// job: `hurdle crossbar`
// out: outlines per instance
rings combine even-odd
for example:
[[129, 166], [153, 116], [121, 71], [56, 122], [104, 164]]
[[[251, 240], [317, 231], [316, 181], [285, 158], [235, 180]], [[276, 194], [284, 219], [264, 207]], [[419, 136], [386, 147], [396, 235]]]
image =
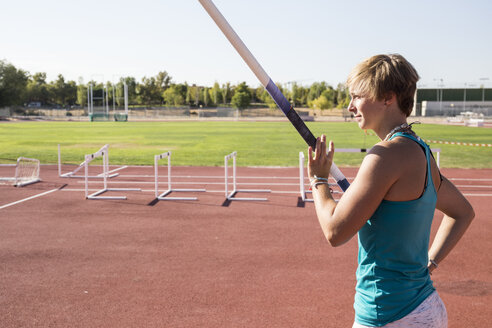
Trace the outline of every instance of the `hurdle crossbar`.
[[[267, 201], [267, 198], [246, 198], [234, 197], [238, 192], [255, 193], [257, 192], [262, 193], [262, 192], [266, 193], [270, 193], [272, 191], [268, 189], [237, 189], [237, 177], [236, 162], [237, 152], [235, 151], [230, 154], [225, 156], [224, 162], [225, 172], [225, 195], [226, 199], [232, 201], [232, 200], [245, 201]], [[233, 182], [233, 189], [229, 194], [228, 189], [229, 180], [228, 182], [228, 168], [229, 164], [227, 163], [232, 159], [233, 161], [233, 174], [232, 178]]]
[[[305, 159], [304, 154], [301, 150], [299, 153], [299, 176], [300, 194], [302, 201], [307, 202], [311, 202], [314, 200], [307, 198], [307, 194], [313, 192], [310, 190], [305, 190], [305, 185], [304, 165]], [[370, 152], [371, 148], [365, 149], [367, 148], [337, 148], [334, 152], [357, 153], [365, 153]], [[441, 148], [434, 148], [429, 150], [436, 154], [436, 163], [438, 168], [440, 168], [440, 158]], [[336, 184], [329, 184], [330, 187]]]
[[[173, 192], [206, 192], [206, 189], [173, 189], [171, 182], [171, 151], [170, 151], [154, 156], [154, 161], [155, 183], [155, 197], [159, 200], [197, 200], [197, 197], [165, 197], [169, 194]], [[159, 166], [158, 162], [162, 159], [167, 157], [167, 168], [168, 172], [167, 173], [168, 189], [159, 195], [159, 179], [158, 170]]]
[[[99, 196], [108, 191], [141, 191], [141, 188], [109, 188], [107, 180], [109, 176], [109, 166], [108, 149], [109, 145], [105, 145], [99, 150], [96, 153], [85, 155], [84, 165], [85, 192], [85, 198], [91, 200], [102, 199], [100, 200], [109, 199], [127, 199], [126, 196]], [[97, 191], [89, 195], [88, 181], [89, 177], [89, 163], [98, 157], [102, 157], [103, 163], [103, 171], [102, 175], [103, 181], [103, 189]]]
[[[70, 172], [62, 173], [61, 154], [61, 148], [59, 143], [58, 146], [58, 171], [59, 177], [66, 178], [85, 178], [85, 176], [83, 175], [76, 175], [77, 172], [83, 168], [84, 168], [85, 164], [85, 160], [74, 170]], [[114, 172], [127, 168], [127, 166], [123, 166], [118, 168], [108, 171], [108, 178], [112, 178], [117, 176], [120, 174]], [[103, 173], [93, 176], [89, 176], [89, 178], [103, 178]], [[109, 144], [105, 144], [100, 150], [105, 147], [109, 147]]]

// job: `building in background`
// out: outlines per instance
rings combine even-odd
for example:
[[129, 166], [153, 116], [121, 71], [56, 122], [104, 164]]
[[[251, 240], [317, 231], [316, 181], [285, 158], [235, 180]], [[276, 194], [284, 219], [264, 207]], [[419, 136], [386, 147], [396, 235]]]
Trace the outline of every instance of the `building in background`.
[[452, 117], [461, 115], [467, 111], [482, 117], [492, 117], [492, 88], [421, 88], [417, 90], [416, 99], [412, 116], [441, 116]]

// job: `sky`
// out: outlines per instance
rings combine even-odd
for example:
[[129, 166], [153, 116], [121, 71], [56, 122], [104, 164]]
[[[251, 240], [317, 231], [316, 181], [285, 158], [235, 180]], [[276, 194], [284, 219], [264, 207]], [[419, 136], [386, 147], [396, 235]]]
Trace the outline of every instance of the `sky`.
[[[314, 82], [325, 81], [334, 86], [344, 82], [351, 68], [364, 59], [376, 54], [398, 53], [404, 56], [415, 66], [421, 78], [420, 87], [471, 87], [492, 87], [492, 0], [449, 1], [421, 0], [408, 1], [318, 0], [214, 0], [215, 4], [272, 79], [280, 83], [296, 82], [301, 85], [309, 85]], [[139, 80], [144, 77], [154, 76], [160, 71], [167, 71], [173, 82], [212, 86], [215, 82], [236, 84], [244, 81], [251, 87], [260, 86], [259, 82], [202, 7], [197, 0], [125, 0], [45, 1], [25, 0], [10, 1], [2, 0], [0, 26], [0, 58], [30, 73], [46, 72], [49, 81], [56, 79], [60, 73], [68, 80], [118, 81], [121, 76], [132, 76]]]

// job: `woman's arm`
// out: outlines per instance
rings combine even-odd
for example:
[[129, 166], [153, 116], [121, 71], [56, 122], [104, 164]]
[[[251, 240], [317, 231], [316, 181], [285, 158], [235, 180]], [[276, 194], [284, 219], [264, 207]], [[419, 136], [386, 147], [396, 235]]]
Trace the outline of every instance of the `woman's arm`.
[[[392, 151], [380, 145], [373, 148], [364, 159], [355, 180], [337, 203], [334, 201], [327, 184], [321, 184], [311, 187], [318, 219], [325, 237], [332, 246], [339, 246], [350, 240], [367, 221], [377, 208], [390, 188], [398, 178], [401, 173], [398, 164], [398, 152]], [[318, 139], [314, 156], [311, 147], [309, 151], [308, 173], [311, 179], [316, 177], [327, 178], [334, 154], [333, 143], [330, 143], [330, 148], [326, 156], [326, 139], [324, 135]]]
[[[429, 251], [429, 259], [438, 264], [445, 258], [458, 242], [461, 238], [474, 218], [475, 214], [471, 205], [456, 187], [444, 177], [438, 192], [438, 197], [436, 207], [445, 214]], [[435, 269], [435, 265], [429, 262], [429, 271], [431, 272]]]

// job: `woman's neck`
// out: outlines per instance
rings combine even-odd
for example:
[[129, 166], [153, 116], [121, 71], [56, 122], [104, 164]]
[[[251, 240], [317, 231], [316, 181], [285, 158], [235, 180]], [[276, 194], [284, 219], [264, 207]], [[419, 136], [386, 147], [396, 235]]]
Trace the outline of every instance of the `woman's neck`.
[[397, 117], [397, 118], [389, 120], [389, 119], [382, 122], [382, 123], [378, 128], [374, 129], [374, 131], [378, 136], [381, 140], [385, 140], [387, 136], [395, 130], [407, 123], [406, 118], [407, 117]]

